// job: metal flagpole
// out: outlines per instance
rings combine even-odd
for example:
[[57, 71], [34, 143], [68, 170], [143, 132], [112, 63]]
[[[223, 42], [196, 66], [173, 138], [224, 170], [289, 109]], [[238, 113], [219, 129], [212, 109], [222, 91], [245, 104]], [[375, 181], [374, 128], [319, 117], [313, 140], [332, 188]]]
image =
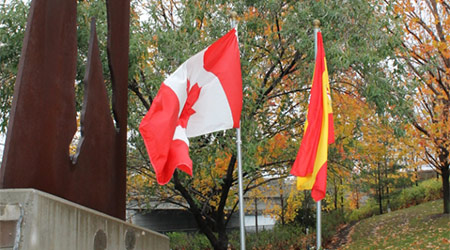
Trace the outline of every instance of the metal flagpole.
[[[241, 123], [239, 123], [239, 128], [236, 129], [237, 156], [238, 169], [239, 203], [239, 207], [240, 229], [240, 240], [241, 250], [245, 250], [246, 249], [245, 244], [245, 233], [244, 210], [244, 205], [243, 188], [242, 165], [241, 142], [241, 133], [240, 126], [241, 128]], [[236, 19], [237, 13], [233, 11], [231, 14], [231, 26], [236, 29], [236, 36], [238, 39], [238, 33], [237, 28], [238, 30]]]
[[[320, 199], [317, 203], [316, 201], [316, 248], [317, 250], [321, 249], [321, 201]], [[315, 61], [317, 58], [317, 34], [320, 30], [320, 21], [316, 19], [313, 21], [314, 29], [314, 35], [315, 43], [314, 41], [315, 47]]]
[[246, 249], [245, 244], [245, 232], [244, 213], [243, 184], [242, 171], [242, 167], [241, 146], [241, 133], [240, 128], [237, 128], [237, 153], [238, 171], [239, 193], [239, 206], [240, 228], [240, 240], [241, 250], [245, 250]]

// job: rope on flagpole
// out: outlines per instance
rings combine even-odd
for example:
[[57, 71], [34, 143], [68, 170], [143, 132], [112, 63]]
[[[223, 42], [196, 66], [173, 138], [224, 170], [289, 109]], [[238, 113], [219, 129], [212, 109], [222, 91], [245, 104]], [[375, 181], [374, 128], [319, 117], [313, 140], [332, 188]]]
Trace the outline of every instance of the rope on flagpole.
[[[321, 249], [321, 200], [320, 200], [316, 202], [316, 249], [319, 250]], [[314, 21], [313, 19], [314, 33], [315, 61], [317, 60], [317, 33], [320, 32], [320, 20], [316, 19]]]
[[[237, 155], [238, 170], [239, 202], [239, 207], [240, 229], [240, 240], [241, 250], [246, 250], [245, 241], [245, 233], [244, 208], [243, 185], [242, 163], [241, 144], [242, 144], [241, 137], [241, 132], [240, 128], [242, 123], [239, 123], [239, 128], [236, 129], [236, 133]], [[232, 11], [230, 15], [231, 19], [231, 25], [236, 31], [236, 35], [239, 44], [238, 33], [238, 26], [236, 18], [238, 13]]]

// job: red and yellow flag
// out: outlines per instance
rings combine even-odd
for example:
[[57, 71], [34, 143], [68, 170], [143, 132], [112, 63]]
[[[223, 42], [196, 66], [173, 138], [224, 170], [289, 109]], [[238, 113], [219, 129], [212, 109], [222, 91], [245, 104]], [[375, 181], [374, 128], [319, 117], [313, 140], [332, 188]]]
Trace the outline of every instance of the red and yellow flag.
[[327, 177], [327, 164], [328, 144], [334, 143], [334, 130], [329, 82], [322, 36], [320, 32], [317, 32], [317, 51], [314, 75], [312, 84], [307, 116], [307, 120], [305, 124], [305, 130], [299, 151], [291, 171], [292, 175], [298, 176], [297, 181], [297, 190], [312, 190], [311, 194], [314, 200], [318, 201], [325, 198]]

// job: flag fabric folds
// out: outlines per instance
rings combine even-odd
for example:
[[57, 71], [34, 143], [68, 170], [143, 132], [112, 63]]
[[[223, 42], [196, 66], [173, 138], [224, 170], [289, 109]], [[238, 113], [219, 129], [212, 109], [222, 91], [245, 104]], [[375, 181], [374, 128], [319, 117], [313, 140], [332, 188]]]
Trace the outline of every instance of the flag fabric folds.
[[317, 34], [317, 53], [316, 57], [315, 68], [311, 90], [304, 135], [295, 161], [290, 174], [297, 176], [297, 190], [311, 190], [311, 194], [315, 202], [325, 198], [327, 177], [327, 166], [328, 144], [334, 143], [334, 129], [329, 82], [322, 36], [319, 31]]
[[205, 49], [190, 58], [185, 62], [163, 82], [149, 110], [141, 122], [139, 129], [142, 136], [151, 162], [156, 174], [157, 182], [162, 185], [170, 181], [176, 168], [178, 168], [192, 176], [192, 161], [189, 156], [189, 143], [188, 138], [231, 128], [238, 128], [239, 124], [242, 106], [242, 81], [239, 50], [236, 30], [232, 29], [227, 34]]

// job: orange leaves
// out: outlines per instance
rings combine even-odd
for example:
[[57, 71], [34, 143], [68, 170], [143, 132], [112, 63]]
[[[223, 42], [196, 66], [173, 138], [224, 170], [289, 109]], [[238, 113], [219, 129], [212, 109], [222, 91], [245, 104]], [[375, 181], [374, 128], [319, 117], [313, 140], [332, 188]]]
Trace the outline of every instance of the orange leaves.
[[394, 7], [394, 13], [400, 15], [405, 14], [403, 13], [414, 12], [415, 10], [415, 9], [412, 2], [407, 0], [402, 0], [404, 1], [399, 1], [395, 2]]
[[[333, 106], [335, 117], [334, 116], [335, 125], [336, 143], [331, 147], [335, 147], [340, 156], [343, 160], [350, 158], [354, 160], [362, 158], [361, 157], [354, 140], [358, 140], [362, 133], [368, 136], [371, 132], [368, 131], [375, 128], [370, 125], [370, 120], [374, 112], [362, 99], [361, 97], [355, 96], [356, 92], [351, 91], [352, 95], [334, 92], [333, 97]], [[362, 124], [366, 124], [363, 127]]]
[[227, 170], [228, 166], [231, 156], [231, 154], [227, 152], [226, 152], [221, 155], [222, 156], [217, 157], [215, 161], [215, 165], [214, 172], [215, 172], [220, 176], [224, 175]]
[[242, 19], [247, 21], [252, 19], [256, 19], [258, 17], [259, 13], [256, 7], [252, 6], [249, 6], [247, 11], [243, 13]]
[[262, 143], [257, 147], [256, 155], [257, 159], [257, 164], [259, 165], [263, 165], [267, 163], [272, 161], [272, 159], [282, 158], [281, 157], [285, 152], [285, 150], [288, 146], [288, 140], [289, 140], [288, 136], [284, 133], [279, 133], [274, 136], [267, 141], [268, 142]]
[[270, 150], [271, 148], [270, 152], [274, 152], [275, 150], [276, 149], [277, 149], [279, 153], [281, 151], [287, 147], [286, 138], [287, 137], [283, 134], [285, 133], [280, 133], [276, 135], [271, 139], [271, 145]]
[[450, 108], [449, 99], [450, 87], [449, 80], [450, 38], [450, 14], [443, 1], [399, 0], [394, 7], [394, 11], [400, 18], [405, 34], [403, 38], [405, 53], [400, 53], [408, 62], [410, 77], [404, 81], [414, 80], [419, 83], [414, 100], [414, 130], [410, 130], [409, 134], [415, 137], [416, 143], [415, 149], [423, 154], [428, 163], [433, 165], [438, 169], [446, 164], [438, 159], [440, 154], [450, 151], [450, 133], [449, 116]]

